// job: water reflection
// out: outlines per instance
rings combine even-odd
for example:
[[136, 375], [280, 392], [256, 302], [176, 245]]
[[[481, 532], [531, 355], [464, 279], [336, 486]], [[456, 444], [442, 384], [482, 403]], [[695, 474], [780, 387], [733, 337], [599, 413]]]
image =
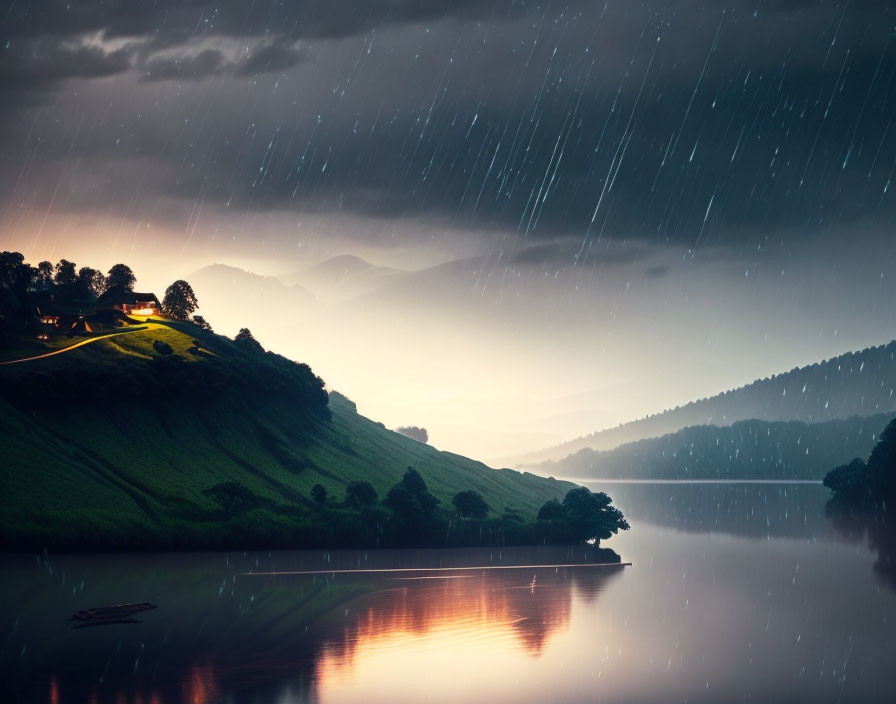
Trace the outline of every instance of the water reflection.
[[394, 587], [387, 587], [361, 600], [357, 606], [361, 611], [353, 622], [348, 624], [338, 640], [327, 644], [327, 659], [323, 670], [353, 662], [358, 648], [389, 650], [389, 642], [399, 642], [422, 636], [437, 636], [442, 648], [467, 647], [471, 635], [481, 644], [505, 650], [519, 650], [538, 657], [552, 633], [568, 626], [574, 585], [587, 602], [593, 601], [599, 591], [617, 571], [575, 569], [525, 569], [510, 571], [484, 571], [474, 575], [398, 578]]
[[[896, 656], [891, 627], [896, 617], [896, 590], [883, 587], [871, 566], [892, 585], [893, 534], [853, 517], [826, 516], [827, 491], [821, 486], [615, 485], [607, 487], [632, 522], [632, 528], [608, 543], [635, 566], [466, 571], [461, 566], [595, 561], [597, 554], [586, 550], [315, 552], [239, 554], [0, 557], [0, 702], [230, 703], [457, 702], [576, 704], [580, 702], [735, 701], [896, 702]], [[65, 618], [83, 607], [146, 600], [160, 605], [138, 624], [71, 630]], [[448, 568], [447, 572], [373, 572], [342, 574], [339, 569], [409, 568]]]
[[481, 572], [476, 575], [412, 578], [412, 583], [386, 588], [362, 600], [360, 618], [347, 625], [337, 640], [327, 643], [317, 669], [316, 692], [325, 701], [351, 700], [363, 692], [366, 701], [387, 700], [412, 701], [421, 696], [421, 678], [425, 676], [426, 688], [432, 698], [442, 699], [451, 691], [461, 700], [491, 701], [517, 688], [506, 680], [523, 681], [529, 669], [545, 652], [554, 639], [568, 631], [574, 606], [594, 605], [601, 591], [620, 577], [622, 568], [601, 569], [555, 568]]
[[846, 502], [835, 498], [830, 500], [825, 507], [826, 514], [840, 534], [855, 542], [867, 541], [870, 549], [876, 554], [876, 560], [873, 566], [875, 573], [890, 589], [896, 590], [896, 518], [885, 510], [866, 511], [852, 507]]
[[[488, 662], [539, 657], [553, 635], [568, 628], [573, 600], [592, 604], [604, 586], [616, 578], [623, 567], [489, 569], [441, 573], [401, 572], [307, 575], [243, 575], [246, 571], [308, 564], [308, 553], [282, 553], [260, 558], [251, 556], [236, 560], [218, 555], [194, 556], [162, 571], [152, 567], [163, 556], [145, 556], [150, 564], [141, 566], [139, 557], [73, 557], [38, 564], [10, 558], [5, 565], [21, 610], [3, 612], [3, 624], [11, 634], [0, 653], [7, 684], [21, 701], [80, 702], [186, 702], [251, 701], [315, 701], [322, 690], [337, 689], [374, 668], [380, 678], [396, 677], [394, 656], [402, 652], [401, 667], [407, 667], [410, 648], [415, 668], [445, 671], [447, 661], [468, 679]], [[145, 615], [143, 623], [72, 631], [61, 615], [77, 606], [120, 601], [121, 594], [151, 595], [160, 608]], [[515, 551], [490, 555], [475, 551], [375, 554], [378, 563], [410, 560], [441, 564], [494, 560], [529, 564], [538, 559], [555, 562], [567, 554]], [[328, 564], [358, 563], [361, 553], [327, 554]], [[97, 562], [114, 561], [119, 569], [101, 568], [89, 582], [82, 576]], [[35, 582], [43, 588], [34, 594]]]
[[627, 517], [688, 532], [711, 532], [758, 538], [783, 537], [816, 538], [833, 534], [825, 517], [824, 506], [830, 495], [829, 491], [819, 483], [661, 482], [652, 483], [586, 482], [591, 490], [608, 492]]
[[[219, 701], [221, 692], [218, 684], [214, 667], [211, 663], [200, 664], [195, 663], [190, 668], [182, 683], [182, 700], [191, 704], [208, 704]], [[160, 693], [154, 692], [150, 701], [162, 702]]]

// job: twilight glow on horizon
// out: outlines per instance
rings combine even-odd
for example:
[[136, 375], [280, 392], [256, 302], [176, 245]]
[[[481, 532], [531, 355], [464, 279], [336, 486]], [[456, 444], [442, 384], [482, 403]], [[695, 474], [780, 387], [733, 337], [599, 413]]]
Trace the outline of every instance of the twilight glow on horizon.
[[161, 293], [174, 278], [189, 280], [214, 331], [230, 335], [247, 326], [268, 349], [309, 364], [329, 385], [356, 401], [360, 412], [389, 426], [422, 425], [439, 448], [495, 462], [780, 372], [896, 337], [896, 125], [896, 11], [883, 2], [652, 1], [396, 0], [359, 4], [351, 2], [62, 2], [11, 2], [0, 17], [0, 249], [21, 251], [31, 263], [64, 258], [105, 270], [120, 261], [133, 267], [140, 289]]

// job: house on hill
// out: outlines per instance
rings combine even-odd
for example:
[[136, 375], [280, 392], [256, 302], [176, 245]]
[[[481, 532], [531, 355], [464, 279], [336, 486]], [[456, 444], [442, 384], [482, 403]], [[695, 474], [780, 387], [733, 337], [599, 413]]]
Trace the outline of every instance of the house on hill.
[[97, 300], [97, 309], [114, 309], [129, 315], [147, 316], [152, 315], [161, 315], [161, 303], [154, 293], [139, 293], [120, 287], [113, 287], [104, 292]]
[[84, 315], [71, 313], [44, 312], [37, 310], [37, 339], [42, 340], [47, 340], [60, 335], [72, 336], [93, 334], [94, 329]]
[[55, 335], [60, 327], [60, 316], [53, 314], [44, 314], [38, 309], [36, 311], [37, 323], [37, 338], [40, 340], [48, 340], [51, 336]]

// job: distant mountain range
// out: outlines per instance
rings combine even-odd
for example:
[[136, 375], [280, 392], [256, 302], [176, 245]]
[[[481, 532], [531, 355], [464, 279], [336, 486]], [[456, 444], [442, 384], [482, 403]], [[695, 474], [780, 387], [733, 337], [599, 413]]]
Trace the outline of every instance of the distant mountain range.
[[518, 467], [531, 467], [547, 461], [556, 461], [587, 448], [597, 451], [604, 451], [647, 438], [656, 438], [693, 426], [707, 425], [724, 426], [743, 420], [823, 422], [855, 416], [868, 416], [896, 411], [896, 340], [887, 344], [847, 353], [831, 359], [755, 381], [751, 384], [631, 422], [587, 435], [559, 445], [511, 459], [506, 464]]
[[685, 428], [674, 433], [624, 444], [612, 450], [598, 451], [586, 448], [558, 461], [545, 463], [537, 467], [540, 474], [580, 480], [615, 479], [781, 479], [820, 480], [834, 467], [870, 453], [882, 431], [895, 416], [896, 412], [809, 424], [799, 421], [738, 421], [729, 426], [705, 425]]
[[352, 311], [360, 299], [385, 311], [396, 303], [409, 304], [412, 310], [415, 302], [438, 300], [450, 311], [452, 301], [465, 296], [479, 297], [482, 293], [474, 286], [458, 289], [455, 285], [456, 280], [474, 281], [482, 266], [481, 261], [475, 258], [457, 260], [414, 271], [378, 266], [352, 255], [339, 255], [304, 269], [271, 276], [265, 276], [224, 264], [214, 264], [195, 271], [187, 277], [199, 297], [203, 313], [207, 307], [210, 316], [226, 307], [232, 311], [244, 309], [256, 316], [259, 302], [276, 298], [278, 309], [300, 306], [305, 314], [328, 306], [345, 311]]
[[303, 318], [313, 313], [319, 306], [317, 299], [308, 289], [298, 285], [289, 285], [275, 277], [259, 275], [239, 268], [222, 264], [213, 264], [190, 274], [188, 278], [199, 299], [201, 311], [204, 317], [212, 322], [223, 319], [240, 319], [248, 322], [257, 318], [259, 313], [274, 307], [281, 313], [286, 310], [290, 316]]
[[350, 255], [341, 255], [329, 259], [306, 269], [279, 275], [278, 279], [287, 285], [304, 287], [313, 292], [315, 296], [326, 302], [337, 302], [372, 292], [378, 288], [405, 277], [411, 276], [412, 272], [392, 268], [376, 266], [360, 258]]
[[[496, 295], [480, 258], [458, 260], [415, 271], [378, 266], [352, 255], [340, 255], [304, 269], [274, 276], [262, 276], [218, 263], [188, 276], [200, 300], [200, 311], [219, 331], [233, 335], [239, 327], [249, 326], [263, 343], [309, 361], [327, 376], [340, 378], [364, 402], [383, 391], [358, 371], [370, 361], [381, 369], [397, 363], [413, 378], [432, 378], [440, 371], [434, 362], [449, 343], [443, 336], [445, 330], [457, 331], [450, 343], [456, 354], [469, 359], [474, 373], [485, 373], [498, 350], [506, 350], [515, 338], [507, 330], [522, 330], [512, 311], [516, 301], [512, 295]], [[757, 380], [744, 386], [537, 451], [514, 456], [482, 451], [497, 466], [532, 468], [546, 461], [558, 461], [585, 448], [602, 451], [647, 438], [657, 438], [685, 428], [704, 425], [727, 426], [742, 420], [821, 422], [896, 411], [896, 341]], [[579, 401], [566, 421], [555, 403], [544, 417], [509, 417], [510, 409], [491, 399], [476, 399], [475, 403], [494, 403], [492, 418], [503, 420], [489, 429], [493, 433], [511, 430], [522, 439], [562, 437], [566, 427], [587, 428], [585, 417], [601, 403], [613, 404], [612, 397], [601, 402], [599, 391], [586, 403]], [[394, 422], [425, 422], [432, 410], [422, 400], [418, 410]], [[429, 422], [436, 444], [450, 442], [443, 431]], [[630, 393], [611, 389], [616, 398], [638, 398], [636, 383]], [[367, 356], [369, 342], [378, 339], [374, 357]], [[556, 359], [534, 356], [530, 362], [555, 363]], [[530, 371], [525, 360], [514, 371], [525, 374]], [[415, 354], [409, 354], [405, 340], [412, 340]], [[533, 399], [546, 391], [532, 388]], [[330, 344], [337, 334], [342, 344]]]

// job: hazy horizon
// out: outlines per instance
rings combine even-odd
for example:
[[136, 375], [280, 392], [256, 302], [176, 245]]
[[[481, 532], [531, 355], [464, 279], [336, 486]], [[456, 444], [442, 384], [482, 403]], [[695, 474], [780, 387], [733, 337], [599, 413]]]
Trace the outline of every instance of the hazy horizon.
[[247, 284], [195, 283], [202, 314], [225, 335], [247, 325], [268, 349], [310, 364], [329, 386], [355, 400], [362, 413], [389, 426], [423, 425], [436, 447], [490, 461], [538, 449], [799, 366], [896, 338], [896, 199], [892, 182], [896, 165], [896, 48], [893, 10], [874, 3], [728, 1], [709, 10], [697, 2], [647, 3], [393, 2], [360, 12], [344, 1], [245, 9], [238, 3], [155, 4], [135, 9], [84, 2], [75, 10], [48, 2], [12, 6], [0, 26], [0, 146], [6, 158], [0, 177], [0, 249], [19, 250], [32, 262], [65, 258], [105, 270], [118, 261], [132, 266], [140, 287], [162, 294], [166, 285], [217, 262], [267, 276], [287, 276], [344, 254], [396, 271], [347, 282], [330, 271], [307, 283], [313, 299]]

